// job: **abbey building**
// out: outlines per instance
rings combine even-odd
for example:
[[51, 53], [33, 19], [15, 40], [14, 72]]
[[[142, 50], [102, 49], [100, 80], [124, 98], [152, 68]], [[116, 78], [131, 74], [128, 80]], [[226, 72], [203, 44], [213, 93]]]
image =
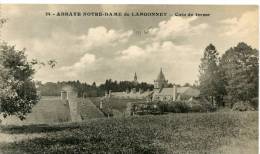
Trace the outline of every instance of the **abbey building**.
[[200, 91], [197, 89], [192, 87], [186, 86], [178, 86], [174, 84], [172, 85], [174, 86], [170, 87], [168, 85], [168, 80], [166, 80], [163, 72], [161, 68], [156, 80], [154, 80], [154, 88], [152, 98], [153, 101], [170, 101], [187, 100], [191, 100], [195, 99], [199, 97]]
[[[134, 88], [129, 91], [130, 90], [128, 90], [124, 92], [114, 92], [110, 91], [107, 95], [107, 97], [113, 97], [125, 99], [144, 99], [152, 101], [172, 101], [185, 100], [190, 101], [199, 97], [200, 93], [200, 92], [197, 88], [186, 86], [178, 86], [174, 84], [170, 87], [167, 80], [166, 79], [164, 74], [162, 68], [161, 68], [157, 77], [154, 81], [154, 90], [152, 91], [142, 91], [142, 89], [138, 89], [138, 90]], [[137, 84], [138, 84], [137, 75], [135, 72], [133, 82]]]

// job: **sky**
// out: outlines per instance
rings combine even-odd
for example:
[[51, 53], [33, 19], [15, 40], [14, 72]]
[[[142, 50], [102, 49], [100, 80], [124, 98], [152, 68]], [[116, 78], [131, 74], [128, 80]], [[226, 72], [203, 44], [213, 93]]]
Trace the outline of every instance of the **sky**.
[[[209, 6], [203, 5], [104, 5], [10, 5], [5, 4], [1, 6], [1, 17], [8, 19], [7, 23], [1, 28], [1, 40], [6, 41], [10, 45], [15, 45], [17, 49], [26, 49], [26, 54], [29, 60], [35, 58], [41, 61], [46, 61], [52, 59], [57, 60], [57, 65], [52, 69], [48, 67], [37, 68], [34, 79], [44, 82], [52, 82], [74, 80], [78, 80], [89, 83], [95, 82], [99, 84], [110, 78], [117, 81], [126, 80], [132, 80], [136, 71], [139, 82], [144, 82], [153, 83], [157, 76], [161, 68], [162, 68], [166, 78], [170, 83], [183, 84], [188, 82], [192, 84], [196, 80], [198, 80], [200, 60], [207, 45], [211, 43], [215, 45], [220, 55], [231, 47], [235, 46], [241, 41], [245, 42], [255, 48], [259, 49], [258, 38], [259, 33], [258, 24], [258, 6], [229, 6], [213, 5]], [[83, 16], [77, 17], [45, 16], [46, 12], [96, 12], [100, 11], [109, 12], [159, 12], [173, 14], [165, 16], [131, 16], [111, 17]], [[211, 16], [194, 16], [190, 17], [180, 16], [175, 16], [175, 13], [207, 13]]]

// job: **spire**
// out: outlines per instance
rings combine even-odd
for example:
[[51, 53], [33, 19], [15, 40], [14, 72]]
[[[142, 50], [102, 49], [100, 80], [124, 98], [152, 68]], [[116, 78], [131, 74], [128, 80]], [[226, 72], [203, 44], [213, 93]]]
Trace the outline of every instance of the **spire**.
[[160, 68], [160, 72], [157, 77], [157, 81], [165, 81], [165, 77], [162, 71], [162, 68]]
[[162, 71], [162, 68], [160, 68], [160, 71], [158, 75], [156, 80], [154, 80], [154, 88], [159, 89], [166, 87], [167, 87], [168, 83], [168, 81], [166, 80], [164, 75]]
[[135, 71], [134, 78], [134, 82], [137, 82], [137, 75]]

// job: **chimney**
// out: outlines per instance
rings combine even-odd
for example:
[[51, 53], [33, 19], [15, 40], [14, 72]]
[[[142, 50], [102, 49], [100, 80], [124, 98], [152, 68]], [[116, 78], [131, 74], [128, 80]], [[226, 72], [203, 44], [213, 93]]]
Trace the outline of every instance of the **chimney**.
[[112, 92], [112, 90], [109, 90], [109, 95], [108, 93], [110, 99]]
[[61, 100], [66, 100], [67, 94], [66, 96], [66, 91], [63, 91], [62, 89], [61, 94]]
[[174, 83], [173, 85], [173, 101], [176, 101], [177, 97], [177, 87]]
[[67, 91], [67, 100], [69, 100], [69, 97], [70, 91]]
[[37, 90], [36, 93], [38, 97], [41, 97], [41, 91], [39, 90]]

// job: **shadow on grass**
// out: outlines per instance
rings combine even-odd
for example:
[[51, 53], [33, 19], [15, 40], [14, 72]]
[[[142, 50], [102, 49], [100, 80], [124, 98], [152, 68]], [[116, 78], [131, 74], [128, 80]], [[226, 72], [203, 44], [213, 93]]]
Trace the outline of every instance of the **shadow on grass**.
[[81, 138], [74, 136], [65, 137], [57, 138], [49, 137], [37, 138], [11, 143], [0, 144], [0, 149], [5, 153], [11, 153], [9, 154], [18, 153], [73, 153], [138, 153], [142, 154], [144, 153], [151, 154], [160, 153], [164, 153], [164, 149], [160, 147], [154, 145], [150, 143], [131, 143], [131, 145], [125, 144], [119, 144], [121, 143], [114, 144], [114, 142], [110, 143], [104, 138], [99, 138], [98, 141], [95, 137], [85, 138]]
[[12, 125], [6, 126], [0, 126], [0, 131], [4, 133], [15, 134], [19, 134], [36, 133], [44, 133], [60, 131], [64, 130], [73, 129], [79, 128], [79, 125], [54, 125], [42, 124], [38, 124], [36, 125], [30, 125], [16, 126]]

